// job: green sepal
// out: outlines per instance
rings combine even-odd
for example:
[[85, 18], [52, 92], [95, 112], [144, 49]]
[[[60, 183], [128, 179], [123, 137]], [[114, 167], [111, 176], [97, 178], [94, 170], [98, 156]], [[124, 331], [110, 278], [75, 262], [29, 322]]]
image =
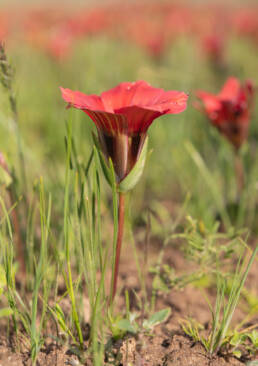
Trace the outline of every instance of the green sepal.
[[[119, 183], [117, 185], [117, 191], [125, 193], [133, 189], [138, 182], [143, 172], [144, 167], [147, 156], [148, 148], [148, 136], [147, 136], [144, 143], [142, 150], [139, 157], [130, 173]], [[99, 160], [105, 177], [109, 185], [112, 187], [114, 178], [113, 175], [113, 170], [111, 166], [112, 162], [113, 161], [109, 161], [110, 166], [109, 166], [101, 149], [97, 136], [94, 133], [92, 134], [95, 146], [98, 153]]]
[[138, 182], [143, 172], [147, 156], [148, 146], [148, 137], [146, 137], [142, 150], [138, 159], [130, 173], [118, 184], [118, 191], [126, 193], [125, 192], [129, 191], [134, 188], [134, 187]]
[[102, 170], [107, 181], [110, 186], [112, 186], [113, 179], [111, 170], [107, 163], [103, 153], [102, 154], [101, 148], [97, 137], [93, 132], [92, 134], [93, 138], [96, 149], [98, 153], [98, 155]]

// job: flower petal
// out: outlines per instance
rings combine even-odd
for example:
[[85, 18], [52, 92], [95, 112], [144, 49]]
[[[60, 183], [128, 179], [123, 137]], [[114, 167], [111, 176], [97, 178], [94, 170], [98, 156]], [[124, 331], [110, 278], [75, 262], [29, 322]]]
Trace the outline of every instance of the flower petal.
[[104, 108], [100, 97], [96, 95], [87, 95], [78, 91], [72, 91], [72, 90], [60, 87], [61, 93], [62, 91], [62, 96], [65, 101], [69, 103], [69, 105], [79, 109], [105, 110], [104, 109]]
[[186, 107], [186, 102], [188, 97], [186, 93], [175, 91], [169, 91], [167, 92], [162, 89], [150, 86], [147, 82], [141, 80], [132, 83], [128, 82], [121, 83], [114, 88], [101, 94], [101, 98], [105, 109], [109, 112], [114, 112], [125, 107], [136, 106], [158, 111], [163, 113], [165, 110], [169, 113], [181, 113]]
[[157, 88], [152, 87], [151, 85], [144, 81], [138, 81], [133, 84], [135, 84], [132, 88], [132, 92], [134, 93], [132, 98], [130, 104], [124, 105], [126, 107], [135, 105], [143, 107], [150, 106], [154, 105], [159, 98], [163, 95], [164, 91], [163, 89]]
[[221, 103], [218, 97], [212, 94], [204, 92], [205, 91], [197, 91], [196, 93], [197, 97], [201, 99], [203, 102], [205, 109], [208, 114], [218, 111], [221, 107]]
[[156, 103], [151, 106], [151, 108], [167, 114], [176, 114], [182, 112], [186, 109], [188, 96], [185, 92], [171, 91], [164, 92], [164, 90], [163, 93], [156, 101]]
[[149, 85], [144, 81], [139, 81], [135, 82], [123, 82], [111, 89], [102, 93], [101, 96], [102, 101], [106, 111], [112, 112], [116, 109], [122, 108], [125, 107], [132, 105], [132, 101], [139, 88], [140, 90], [142, 85]]
[[125, 116], [128, 122], [128, 134], [140, 134], [146, 132], [148, 128], [151, 124], [155, 118], [159, 117], [164, 114], [165, 114], [165, 112], [161, 112], [145, 108], [138, 106], [128, 106], [130, 107], [126, 107], [115, 110], [115, 111], [120, 117], [121, 115]]
[[92, 120], [100, 131], [102, 131], [109, 135], [116, 135], [120, 133], [122, 133], [127, 134], [128, 130], [128, 123], [127, 118], [123, 115], [105, 112], [103, 111], [94, 111], [87, 109], [82, 109]]
[[239, 95], [240, 89], [241, 88], [239, 80], [233, 77], [229, 77], [231, 78], [228, 78], [222, 89], [218, 95], [219, 98], [223, 100], [226, 100], [234, 102], [236, 101]]

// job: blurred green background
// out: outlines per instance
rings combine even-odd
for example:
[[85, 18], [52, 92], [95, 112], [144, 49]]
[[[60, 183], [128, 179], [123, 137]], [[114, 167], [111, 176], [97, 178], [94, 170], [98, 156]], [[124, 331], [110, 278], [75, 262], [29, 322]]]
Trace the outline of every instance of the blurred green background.
[[[98, 94], [122, 81], [147, 80], [152, 86], [185, 91], [190, 95], [187, 109], [183, 114], [164, 116], [155, 121], [149, 130], [150, 146], [153, 151], [146, 165], [143, 180], [137, 185], [133, 198], [136, 213], [140, 214], [143, 207], [151, 206], [156, 201], [168, 206], [173, 215], [189, 193], [191, 198], [188, 207], [188, 213], [204, 221], [207, 225], [212, 224], [217, 214], [217, 202], [207, 178], [196, 164], [190, 144], [203, 160], [214, 186], [219, 192], [225, 204], [235, 201], [236, 187], [234, 176], [233, 152], [227, 141], [212, 128], [204, 115], [194, 108], [195, 91], [199, 89], [217, 93], [220, 89], [228, 76], [235, 76], [243, 81], [250, 78], [257, 85], [258, 46], [251, 40], [233, 33], [227, 39], [224, 51], [225, 68], [217, 69], [208, 57], [202, 52], [194, 34], [179, 35], [166, 48], [161, 59], [156, 60], [142, 47], [124, 38], [113, 37], [104, 32], [74, 40], [69, 55], [61, 59], [52, 58], [44, 49], [35, 47], [19, 36], [18, 31], [6, 41], [8, 56], [15, 69], [15, 87], [18, 104], [19, 123], [30, 187], [39, 176], [43, 177], [48, 190], [52, 192], [56, 212], [62, 212], [65, 168], [65, 120], [72, 118], [73, 132], [81, 160], [88, 160], [93, 145], [91, 135], [94, 125], [85, 114], [77, 110], [67, 111], [58, 86]], [[256, 102], [251, 119], [249, 139], [243, 150], [248, 188], [245, 193], [245, 208], [239, 225], [246, 225], [255, 230], [254, 220], [258, 194], [258, 159], [257, 155], [258, 119], [258, 110]], [[0, 146], [10, 165], [18, 169], [17, 145], [14, 122], [11, 115], [7, 96], [1, 87], [0, 92]], [[103, 179], [104, 191], [110, 196], [109, 189]]]

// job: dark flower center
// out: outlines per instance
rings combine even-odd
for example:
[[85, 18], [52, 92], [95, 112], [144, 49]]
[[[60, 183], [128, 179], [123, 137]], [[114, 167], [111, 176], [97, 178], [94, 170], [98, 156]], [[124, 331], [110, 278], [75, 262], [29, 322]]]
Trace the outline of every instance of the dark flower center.
[[131, 171], [139, 157], [143, 144], [145, 140], [146, 134], [129, 135], [125, 134], [120, 134], [114, 135], [108, 134], [102, 131], [99, 131], [99, 137], [101, 144], [102, 149], [107, 159], [111, 158], [117, 178], [118, 182], [124, 179], [127, 174]]

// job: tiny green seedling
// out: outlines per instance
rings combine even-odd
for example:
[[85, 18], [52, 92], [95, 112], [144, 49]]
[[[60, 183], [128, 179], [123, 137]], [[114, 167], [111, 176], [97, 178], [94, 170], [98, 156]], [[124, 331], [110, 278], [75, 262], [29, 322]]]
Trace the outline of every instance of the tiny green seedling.
[[130, 333], [135, 335], [139, 333], [150, 334], [154, 327], [160, 324], [165, 322], [168, 318], [170, 316], [171, 310], [170, 308], [166, 308], [154, 313], [147, 318], [142, 321], [140, 318], [140, 314], [133, 312], [129, 312], [127, 318], [120, 318], [122, 317], [113, 318], [109, 317], [111, 332], [112, 330], [113, 337], [118, 338], [122, 338], [125, 334]]
[[239, 359], [242, 355], [242, 351], [243, 349], [249, 353], [249, 354], [254, 355], [257, 353], [258, 347], [258, 331], [254, 329], [254, 330], [250, 332], [243, 330], [245, 331], [239, 332], [235, 331], [230, 337], [229, 335], [229, 344], [231, 348], [231, 352]]

